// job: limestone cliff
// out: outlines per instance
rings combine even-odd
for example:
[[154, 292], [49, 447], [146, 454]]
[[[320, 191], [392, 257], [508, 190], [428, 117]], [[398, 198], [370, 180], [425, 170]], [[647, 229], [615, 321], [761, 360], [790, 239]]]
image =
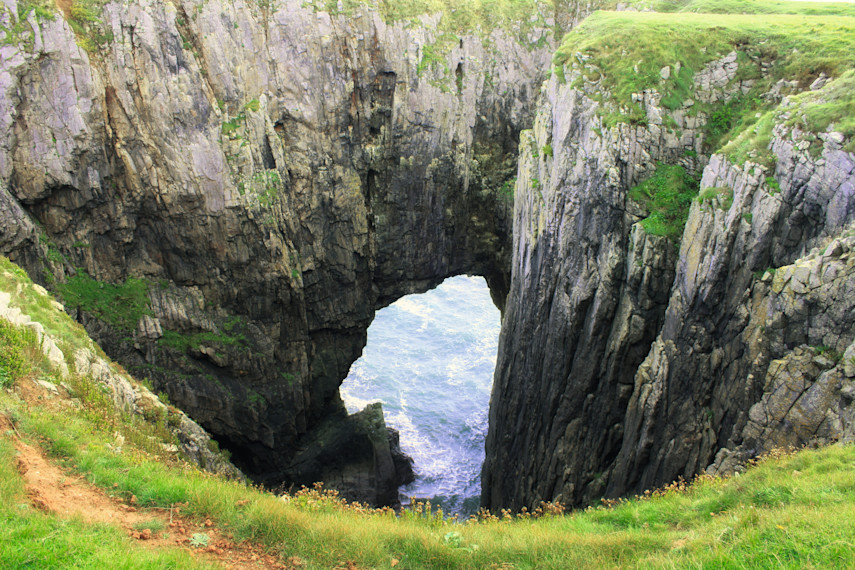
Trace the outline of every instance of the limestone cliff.
[[[746, 21], [719, 16], [587, 15], [599, 2], [500, 2], [429, 13], [428, 3], [214, 0], [78, 0], [51, 4], [45, 0], [3, 0], [0, 24], [0, 250], [63, 296], [67, 309], [133, 374], [149, 380], [232, 451], [235, 463], [258, 481], [285, 485], [327, 480], [353, 498], [389, 504], [412, 471], [375, 407], [348, 418], [337, 388], [361, 350], [373, 312], [407, 293], [423, 291], [456, 273], [483, 274], [504, 314], [483, 477], [484, 505], [515, 508], [550, 499], [579, 504], [644, 489], [708, 469], [722, 471], [771, 446], [844, 438], [852, 434], [852, 223], [855, 218], [853, 128], [835, 114], [853, 87], [851, 43], [832, 43], [821, 59], [811, 60], [811, 49], [831, 31], [820, 19], [773, 17]], [[661, 213], [645, 183], [664, 179], [665, 168], [679, 167], [681, 184], [692, 183], [697, 197], [677, 193]], [[555, 54], [553, 33], [575, 28]], [[842, 17], [833, 30], [850, 34], [854, 26]], [[667, 49], [647, 51], [661, 36], [670, 38]]]
[[[26, 378], [20, 381], [37, 383], [49, 398], [63, 390], [69, 396], [79, 398], [85, 386], [96, 387], [111, 400], [112, 406], [129, 420], [135, 415], [151, 423], [158, 423], [171, 433], [174, 443], [162, 443], [168, 453], [181, 454], [190, 461], [209, 471], [233, 478], [243, 479], [244, 475], [232, 465], [202, 428], [179, 410], [163, 402], [146, 387], [136, 381], [112, 362], [104, 358], [95, 344], [63, 311], [63, 306], [54, 300], [44, 288], [31, 282], [21, 269], [4, 258], [0, 258], [0, 318], [16, 326], [32, 329], [50, 368], [55, 371], [59, 386], [41, 377]], [[16, 385], [15, 390], [26, 389]]]
[[[851, 387], [844, 356], [855, 350], [853, 279], [849, 236], [855, 215], [855, 162], [849, 137], [832, 129], [813, 134], [795, 122], [803, 96], [784, 97], [781, 88], [831, 102], [842, 85], [814, 75], [800, 88], [796, 82], [778, 82], [763, 96], [781, 105], [718, 154], [709, 154], [714, 121], [755, 87], [754, 65], [767, 70], [776, 64], [732, 52], [720, 57], [703, 49], [706, 65], [682, 81], [691, 86], [690, 97], [663, 102], [671, 74], [680, 72], [680, 62], [661, 68], [649, 88], [632, 94], [631, 102], [605, 90], [606, 76], [586, 54], [574, 53], [546, 85], [533, 132], [523, 134], [515, 203], [512, 278], [500, 343], [483, 474], [482, 505], [516, 509], [548, 499], [580, 504], [648, 489], [710, 469], [722, 472], [772, 447], [853, 437]], [[658, 163], [681, 165], [688, 173], [703, 174], [676, 251], [667, 238], [649, 234], [629, 190], [656, 172]], [[617, 112], [623, 119], [611, 125], [608, 115]], [[727, 157], [742, 153], [741, 165]]]
[[[466, 273], [484, 275], [500, 305], [509, 284], [510, 193], [502, 190], [515, 171], [518, 134], [532, 123], [534, 100], [551, 55], [553, 7], [527, 2], [513, 19], [491, 12], [476, 27], [439, 13], [383, 15], [378, 4], [326, 11], [301, 0], [269, 2], [211, 0], [68, 2], [62, 15], [38, 3], [3, 0], [0, 91], [0, 249], [44, 283], [64, 293], [66, 303], [99, 342], [137, 376], [146, 377], [232, 451], [234, 462], [258, 480], [277, 484], [340, 476], [293, 465], [295, 454], [317, 439], [322, 420], [344, 416], [337, 388], [361, 350], [375, 310], [408, 293], [424, 291], [452, 275]], [[102, 307], [108, 288], [117, 306], [131, 298], [122, 287], [142, 282], [145, 291], [136, 311], [119, 319], [113, 306]], [[383, 469], [385, 494], [408, 476], [406, 461], [394, 460], [404, 471]], [[393, 460], [387, 441], [374, 449], [378, 466]], [[100, 301], [85, 294], [94, 286], [106, 291]], [[350, 497], [377, 500], [372, 489]]]

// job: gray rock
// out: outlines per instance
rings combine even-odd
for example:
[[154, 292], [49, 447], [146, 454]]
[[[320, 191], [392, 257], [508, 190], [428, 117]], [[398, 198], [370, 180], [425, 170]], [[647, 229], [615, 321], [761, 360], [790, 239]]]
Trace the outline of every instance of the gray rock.
[[299, 485], [310, 486], [315, 482], [320, 481], [337, 490], [347, 500], [366, 501], [373, 505], [400, 506], [398, 487], [415, 481], [412, 459], [401, 453], [398, 432], [386, 427], [381, 404], [370, 404], [362, 411], [349, 416], [344, 413], [328, 417], [312, 431], [296, 454], [289, 472], [289, 479]]
[[[350, 436], [337, 387], [362, 349], [374, 311], [409, 293], [425, 291], [453, 274], [485, 275], [503, 318], [481, 499], [491, 508], [516, 508], [550, 498], [576, 504], [637, 491], [712, 468], [728, 468], [773, 442], [821, 441], [851, 437], [851, 370], [814, 347], [846, 354], [853, 342], [850, 225], [855, 218], [855, 160], [840, 133], [821, 133], [817, 140], [781, 119], [771, 132], [775, 170], [705, 154], [705, 113], [690, 113], [693, 103], [718, 103], [746, 93], [755, 83], [739, 78], [736, 52], [712, 61], [694, 76], [694, 91], [681, 110], [668, 112], [653, 88], [632, 95], [648, 123], [603, 126], [600, 115], [628, 112], [609, 97], [591, 60], [579, 53], [564, 67], [568, 82], [543, 81], [555, 45], [548, 29], [531, 28], [525, 40], [502, 30], [462, 36], [457, 44], [439, 42], [437, 15], [391, 24], [365, 5], [348, 16], [316, 12], [299, 0], [280, 0], [267, 9], [245, 0], [106, 3], [102, 26], [114, 39], [92, 61], [64, 20], [27, 19], [32, 31], [0, 48], [0, 249], [42, 282], [62, 282], [81, 268], [103, 282], [146, 279], [151, 313], [125, 330], [80, 310], [72, 310], [109, 354], [143, 375], [232, 451], [236, 463], [264, 482], [289, 484], [322, 476], [355, 498], [388, 503], [407, 461], [393, 450], [395, 435], [381, 429], [363, 430], [359, 446], [370, 451], [338, 464], [318, 436], [327, 431]], [[692, 207], [679, 252], [666, 239], [645, 234], [626, 192], [653, 172], [658, 161], [685, 166], [718, 195]], [[151, 414], [163, 413], [156, 399], [87, 354], [76, 354], [75, 362], [108, 385], [116, 404]], [[218, 462], [203, 428], [181, 415], [182, 450], [202, 464]], [[559, 32], [577, 23], [594, 6], [574, 3], [553, 16]], [[790, 106], [800, 83], [783, 79], [763, 97]]]
[[[846, 370], [827, 356], [791, 360], [794, 348], [823, 346], [842, 354], [853, 340], [853, 272], [847, 254], [853, 220], [853, 156], [826, 142], [818, 157], [803, 134], [783, 123], [774, 128], [771, 149], [778, 162], [774, 173], [749, 162], [740, 167], [714, 155], [703, 170], [701, 188], [726, 188], [708, 202], [692, 204], [675, 267], [632, 258], [637, 248], [631, 208], [624, 207], [626, 191], [652, 170], [651, 160], [678, 162], [653, 124], [645, 128], [620, 125], [611, 131], [600, 129], [592, 103], [582, 93], [555, 85], [535, 122], [536, 140], [550, 140], [558, 159], [548, 165], [521, 155], [517, 191], [511, 289], [504, 320], [492, 400], [482, 498], [484, 506], [518, 508], [553, 499], [581, 506], [601, 496], [614, 497], [638, 492], [707, 470], [734, 470], [745, 459], [772, 447], [851, 438]], [[695, 77], [697, 101], [711, 101], [734, 96], [735, 53], [709, 65]], [[648, 310], [625, 320], [627, 302], [637, 290], [616, 268], [637, 267], [637, 273], [657, 277], [646, 296], [658, 301], [631, 305]], [[790, 362], [792, 370], [785, 375], [774, 373], [771, 362]], [[535, 192], [528, 180], [549, 181]], [[607, 174], [620, 163], [618, 180]], [[766, 184], [772, 175], [780, 192]]]
[[[114, 38], [91, 60], [64, 19], [34, 20], [35, 32], [17, 44], [2, 46], [0, 77], [0, 251], [14, 258], [38, 280], [61, 282], [80, 267], [98, 280], [117, 284], [132, 276], [148, 281], [151, 313], [126, 332], [79, 310], [76, 315], [108, 353], [149, 380], [225, 445], [242, 468], [268, 482], [277, 472], [285, 483], [295, 453], [323, 419], [338, 414], [338, 386], [361, 351], [375, 310], [406, 294], [428, 290], [449, 276], [466, 273], [486, 276], [498, 306], [503, 306], [509, 284], [512, 200], [503, 188], [515, 175], [519, 132], [532, 124], [534, 103], [554, 50], [552, 32], [533, 23], [525, 39], [502, 29], [463, 35], [453, 46], [440, 43], [436, 14], [413, 22], [388, 23], [369, 6], [357, 7], [351, 17], [317, 12], [300, 0], [282, 0], [263, 10], [257, 2], [184, 0], [174, 3], [143, 0], [106, 3], [102, 26]], [[64, 261], [52, 263], [42, 237], [49, 238]], [[128, 404], [133, 396], [117, 383], [114, 398]], [[588, 11], [580, 10], [559, 19], [570, 26]]]

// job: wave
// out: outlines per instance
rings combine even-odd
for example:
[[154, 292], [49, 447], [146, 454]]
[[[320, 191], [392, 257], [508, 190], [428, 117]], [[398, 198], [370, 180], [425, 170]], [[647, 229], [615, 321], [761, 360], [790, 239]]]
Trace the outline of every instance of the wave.
[[482, 278], [456, 277], [447, 280], [436, 289], [422, 295], [406, 297], [379, 311], [368, 332], [368, 342], [363, 355], [353, 366], [341, 389], [343, 399], [350, 412], [376, 401], [382, 401], [387, 424], [400, 432], [402, 449], [414, 459], [417, 478], [415, 482], [403, 490], [404, 497], [441, 498], [445, 512], [464, 512], [474, 504], [477, 510], [481, 466], [483, 462], [489, 400], [500, 328], [500, 316], [491, 299], [485, 282]]

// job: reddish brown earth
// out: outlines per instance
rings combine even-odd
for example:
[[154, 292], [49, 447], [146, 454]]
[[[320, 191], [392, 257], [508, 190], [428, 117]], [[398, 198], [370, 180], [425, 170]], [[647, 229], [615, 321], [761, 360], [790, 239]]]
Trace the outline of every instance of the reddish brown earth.
[[[199, 521], [181, 514], [182, 504], [177, 504], [168, 509], [140, 507], [136, 505], [136, 496], [126, 500], [113, 496], [90, 484], [82, 477], [69, 472], [51, 461], [37, 445], [23, 441], [9, 418], [0, 413], [0, 430], [15, 433], [16, 465], [25, 482], [27, 495], [32, 505], [39, 510], [61, 517], [79, 517], [88, 522], [109, 524], [123, 528], [140, 547], [152, 549], [183, 549], [204, 562], [236, 570], [283, 569], [301, 568], [305, 564], [297, 556], [284, 561], [265, 552], [261, 546], [245, 542], [236, 542], [212, 520]], [[51, 394], [40, 386], [25, 380], [18, 384], [16, 391], [29, 405], [60, 404], [61, 396]], [[207, 547], [197, 548], [189, 543], [195, 533], [205, 533], [209, 538]], [[150, 525], [162, 529], [154, 532], [144, 527]]]

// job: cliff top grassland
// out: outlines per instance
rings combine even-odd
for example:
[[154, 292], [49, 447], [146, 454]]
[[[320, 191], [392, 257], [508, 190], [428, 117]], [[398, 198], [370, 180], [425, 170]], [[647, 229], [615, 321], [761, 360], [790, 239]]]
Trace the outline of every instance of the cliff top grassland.
[[452, 0], [323, 0], [306, 0], [304, 4], [317, 10], [335, 14], [352, 15], [356, 9], [366, 6], [376, 9], [386, 22], [416, 21], [421, 16], [427, 14], [440, 14], [439, 30], [463, 34], [476, 30], [488, 33], [495, 28], [524, 28], [532, 22], [543, 22], [545, 17], [552, 9], [552, 2], [541, 0], [475, 0], [464, 2], [456, 2]]
[[[704, 147], [706, 153], [720, 152], [738, 165], [748, 161], [774, 168], [774, 158], [768, 147], [776, 124], [808, 133], [816, 151], [822, 145], [815, 135], [832, 130], [844, 136], [847, 151], [855, 149], [853, 73], [855, 58], [855, 6], [846, 3], [770, 2], [696, 0], [673, 2], [628, 2], [621, 6], [643, 11], [595, 12], [565, 36], [553, 59], [554, 71], [561, 82], [572, 76], [572, 84], [600, 103], [598, 112], [606, 128], [622, 123], [647, 125], [647, 116], [640, 93], [654, 90], [664, 111], [663, 128], [680, 133], [670, 113], [678, 112], [689, 117], [703, 115]], [[682, 171], [680, 166], [659, 168], [648, 181], [633, 189], [629, 196], [651, 214], [642, 223], [648, 233], [667, 236], [679, 243], [691, 199], [697, 194], [697, 180], [691, 189], [668, 173]], [[710, 102], [697, 99], [697, 76], [715, 62], [735, 55], [737, 89], [732, 96]], [[810, 90], [817, 78], [826, 78], [827, 83]]]
[[[763, 15], [675, 13], [596, 12], [565, 36], [554, 57], [555, 71], [563, 78], [567, 64], [581, 71], [574, 84], [580, 87], [595, 81], [601, 90], [594, 97], [605, 103], [602, 111], [606, 125], [622, 122], [645, 122], [644, 112], [632, 95], [653, 88], [660, 94], [662, 107], [673, 111], [685, 107], [694, 92], [693, 78], [709, 63], [736, 52], [739, 80], [753, 80], [750, 90], [722, 104], [692, 104], [687, 114], [710, 113], [713, 119], [707, 123], [709, 150], [714, 151], [741, 131], [755, 123], [758, 115], [777, 106], [780, 100], [762, 97], [779, 81], [795, 82], [794, 91], [804, 90], [821, 74], [837, 79], [855, 64], [855, 22], [851, 6], [841, 4], [839, 15], [825, 16], [779, 13]], [[796, 12], [798, 3], [777, 3], [773, 8]], [[698, 11], [706, 8], [703, 2], [692, 3]], [[755, 4], [742, 4], [747, 10]]]
[[838, 2], [816, 2], [765, 0], [661, 0], [656, 1], [646, 0], [631, 0], [623, 2], [613, 2], [603, 5], [603, 9], [614, 9], [619, 5], [641, 11], [650, 11], [666, 13], [685, 12], [690, 12], [712, 14], [787, 14], [845, 16], [855, 16], [855, 5]]
[[[345, 504], [333, 494], [316, 489], [279, 497], [248, 485], [202, 472], [177, 456], [163, 417], [142, 418], [114, 408], [107, 388], [87, 375], [64, 375], [44, 356], [34, 329], [0, 320], [0, 539], [0, 567], [78, 567], [187, 568], [234, 567], [244, 561], [261, 560], [271, 568], [601, 568], [717, 566], [728, 567], [838, 567], [854, 560], [852, 519], [855, 515], [855, 447], [839, 445], [794, 453], [776, 453], [730, 479], [702, 477], [690, 485], [679, 483], [647, 496], [566, 514], [554, 504], [514, 517], [507, 513], [477, 517], [460, 525], [422, 504], [400, 513]], [[45, 334], [65, 350], [91, 344], [84, 331], [7, 259], [0, 257], [0, 279], [11, 306], [37, 317]], [[86, 495], [86, 504], [73, 498], [74, 493]]]

